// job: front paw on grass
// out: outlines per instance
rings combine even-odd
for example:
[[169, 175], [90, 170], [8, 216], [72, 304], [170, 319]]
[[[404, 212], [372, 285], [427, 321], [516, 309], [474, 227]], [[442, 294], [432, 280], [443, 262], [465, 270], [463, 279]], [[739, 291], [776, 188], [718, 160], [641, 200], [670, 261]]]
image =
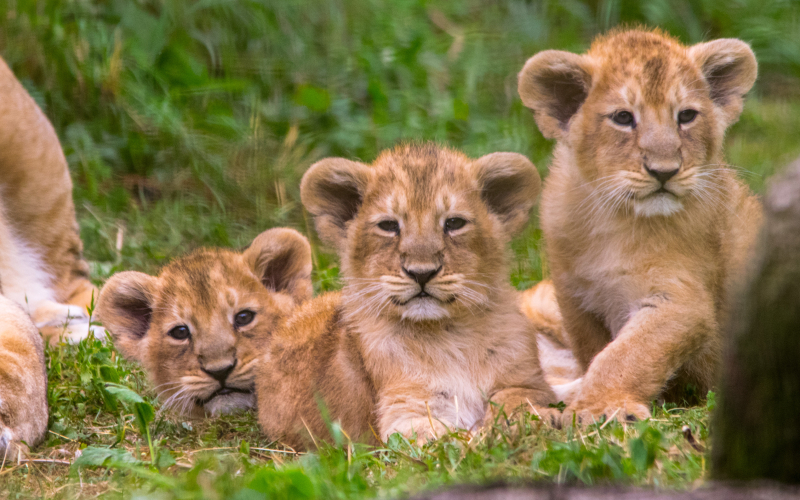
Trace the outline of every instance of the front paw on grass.
[[571, 405], [565, 409], [561, 417], [561, 421], [562, 427], [577, 426], [586, 426], [602, 422], [607, 422], [611, 420], [615, 420], [622, 422], [632, 423], [641, 420], [649, 419], [651, 415], [649, 408], [645, 405], [640, 403], [627, 402], [623, 402], [618, 404], [608, 404], [601, 406], [589, 406]]
[[[561, 427], [561, 411], [557, 408], [551, 408], [535, 407], [523, 405], [511, 412], [507, 412], [504, 407], [493, 405], [487, 412], [479, 431], [487, 434], [493, 430], [498, 430], [503, 434], [515, 439], [520, 435], [527, 434], [532, 430], [537, 430], [547, 426], [557, 429]], [[524, 430], [528, 425], [530, 429]]]

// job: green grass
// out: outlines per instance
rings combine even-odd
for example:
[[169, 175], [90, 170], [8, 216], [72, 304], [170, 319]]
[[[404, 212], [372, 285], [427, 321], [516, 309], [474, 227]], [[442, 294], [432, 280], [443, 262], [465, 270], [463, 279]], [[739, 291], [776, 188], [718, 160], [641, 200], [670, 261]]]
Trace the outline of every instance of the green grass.
[[[578, 431], [549, 429], [528, 414], [524, 420], [509, 423], [501, 417], [488, 432], [472, 435], [464, 431], [451, 433], [423, 447], [396, 435], [378, 449], [351, 443], [343, 433], [333, 430], [339, 441], [313, 453], [299, 456], [260, 435], [253, 414], [193, 421], [157, 412], [144, 430], [137, 422], [136, 392], [143, 394], [143, 404], [159, 407], [141, 369], [119, 358], [111, 347], [93, 339], [74, 346], [59, 346], [48, 349], [49, 396], [51, 424], [47, 442], [33, 455], [40, 461], [18, 465], [9, 460], [0, 473], [5, 483], [4, 496], [88, 497], [100, 493], [118, 497], [201, 498], [301, 498], [381, 497], [403, 495], [439, 486], [468, 482], [545, 480], [566, 483], [602, 484], [610, 482], [686, 489], [707, 472], [703, 448], [708, 438], [708, 408], [655, 407], [653, 420], [636, 424], [600, 423]], [[696, 441], [690, 444], [682, 429], [688, 425]], [[148, 443], [145, 432], [152, 435], [152, 449]]]
[[[316, 290], [336, 288], [337, 259], [318, 245], [298, 198], [298, 181], [309, 164], [330, 154], [371, 161], [380, 150], [406, 138], [442, 141], [476, 156], [500, 150], [526, 153], [546, 176], [552, 144], [542, 138], [516, 93], [515, 76], [527, 58], [541, 49], [584, 50], [594, 35], [621, 22], [659, 25], [689, 44], [728, 35], [750, 41], [760, 61], [760, 77], [741, 118], [726, 138], [727, 156], [757, 192], [763, 192], [766, 178], [800, 153], [800, 4], [790, 0], [687, 1], [683, 0], [536, 0], [440, 2], [401, 0], [276, 1], [0, 0], [0, 52], [52, 121], [60, 137], [75, 181], [75, 199], [86, 254], [98, 284], [115, 271], [131, 269], [153, 272], [170, 259], [200, 245], [243, 246], [262, 230], [278, 225], [295, 226], [314, 240]], [[509, 435], [496, 430], [480, 436], [450, 435], [422, 448], [396, 438], [375, 450], [341, 441], [316, 453], [297, 457], [261, 436], [252, 415], [187, 422], [162, 412], [140, 367], [120, 359], [112, 347], [88, 341], [77, 346], [58, 346], [47, 351], [52, 432], [28, 465], [2, 465], [0, 498], [117, 496], [193, 498], [281, 498], [390, 497], [455, 483], [503, 480], [629, 484], [688, 489], [706, 478], [705, 453], [690, 445], [681, 429], [686, 424], [702, 446], [708, 447], [708, 408], [657, 408], [650, 423], [586, 428], [578, 434], [530, 425]], [[512, 283], [524, 289], [547, 274], [540, 253], [540, 232], [535, 221], [513, 245]], [[80, 449], [84, 466], [45, 461], [72, 462]], [[108, 388], [108, 382], [131, 390]]]

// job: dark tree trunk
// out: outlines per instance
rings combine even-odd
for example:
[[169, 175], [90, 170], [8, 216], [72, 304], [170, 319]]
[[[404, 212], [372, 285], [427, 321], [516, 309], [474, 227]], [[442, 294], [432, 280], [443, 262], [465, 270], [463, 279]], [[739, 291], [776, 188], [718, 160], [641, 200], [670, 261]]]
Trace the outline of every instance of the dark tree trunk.
[[728, 328], [728, 342], [720, 388], [720, 401], [713, 426], [712, 473], [716, 480], [765, 478], [790, 483], [800, 483], [800, 159], [774, 179], [765, 200], [765, 222], [759, 256], [748, 282], [747, 292], [743, 293]]

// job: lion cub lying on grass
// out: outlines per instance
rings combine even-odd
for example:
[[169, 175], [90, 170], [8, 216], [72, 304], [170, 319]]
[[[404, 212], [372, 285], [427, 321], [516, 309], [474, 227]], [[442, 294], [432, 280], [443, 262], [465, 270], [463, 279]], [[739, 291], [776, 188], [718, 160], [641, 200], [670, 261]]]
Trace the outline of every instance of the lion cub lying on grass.
[[568, 424], [575, 415], [590, 422], [594, 416], [648, 418], [650, 400], [660, 395], [678, 399], [689, 382], [704, 396], [718, 373], [721, 343], [720, 322], [725, 320], [731, 292], [744, 271], [761, 219], [760, 203], [722, 160], [724, 130], [739, 118], [745, 95], [756, 80], [757, 64], [751, 49], [740, 40], [726, 39], [686, 47], [659, 32], [629, 31], [612, 33], [595, 41], [586, 56], [557, 51], [543, 51], [528, 61], [519, 76], [519, 91], [525, 105], [532, 109], [542, 134], [558, 141], [542, 200], [541, 219], [558, 302], [571, 346], [586, 373], [563, 419]]
[[311, 249], [305, 237], [292, 229], [276, 228], [260, 234], [245, 251], [240, 253], [222, 249], [202, 249], [169, 264], [155, 277], [132, 271], [119, 273], [111, 277], [101, 291], [97, 309], [99, 318], [112, 334], [116, 346], [124, 356], [142, 363], [165, 406], [193, 416], [216, 415], [250, 408], [253, 404], [254, 368], [259, 357], [266, 350], [273, 332], [298, 304], [311, 297]]
[[316, 163], [304, 176], [301, 186], [302, 202], [314, 216], [319, 235], [339, 251], [345, 287], [341, 293], [328, 293], [302, 306], [277, 333], [255, 379], [260, 423], [266, 434], [298, 448], [327, 435], [325, 412], [353, 439], [372, 438], [370, 427], [384, 440], [395, 432], [425, 440], [455, 428], [475, 429], [483, 422], [490, 399], [510, 413], [521, 406], [550, 420], [558, 413], [545, 407], [556, 399], [544, 380], [537, 356], [536, 333], [519, 310], [515, 292], [508, 283], [506, 242], [525, 225], [540, 188], [540, 178], [532, 163], [519, 154], [494, 153], [473, 161], [460, 153], [428, 144], [401, 146], [381, 154], [372, 166], [335, 157]]

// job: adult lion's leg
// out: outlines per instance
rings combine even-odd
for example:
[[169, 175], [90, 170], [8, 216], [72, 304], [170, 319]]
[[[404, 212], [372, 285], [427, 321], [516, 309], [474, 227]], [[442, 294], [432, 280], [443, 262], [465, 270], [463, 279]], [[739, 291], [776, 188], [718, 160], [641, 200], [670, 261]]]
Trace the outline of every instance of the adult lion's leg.
[[10, 463], [27, 450], [27, 446], [34, 446], [43, 440], [47, 430], [48, 414], [46, 384], [47, 384], [42, 339], [29, 318], [20, 307], [5, 297], [0, 296], [0, 461], [5, 460]]
[[632, 415], [638, 418], [649, 418], [649, 403], [660, 393], [672, 375], [707, 344], [713, 341], [716, 329], [712, 303], [704, 298], [702, 293], [683, 294], [684, 300], [680, 301], [659, 297], [637, 311], [620, 331], [617, 337], [593, 359], [586, 374], [583, 378], [579, 393], [565, 411], [563, 417], [564, 424], [570, 425], [574, 418], [587, 424], [603, 415], [609, 418], [623, 419]]
[[[70, 304], [84, 311], [97, 291], [88, 279], [89, 269], [82, 256], [83, 247], [79, 235], [72, 195], [72, 185], [66, 161], [54, 129], [44, 114], [25, 90], [4, 62], [0, 59], [0, 133], [0, 190], [4, 219], [28, 260], [37, 259], [32, 265], [40, 270], [45, 277], [38, 284], [53, 291], [46, 300], [61, 304]], [[62, 306], [59, 315], [47, 316], [45, 323], [53, 323], [60, 318], [62, 323], [74, 315], [75, 309]], [[11, 298], [34, 314], [40, 305], [29, 300], [24, 304]], [[50, 304], [44, 309], [53, 314], [59, 309]], [[31, 288], [33, 284], [23, 283], [17, 287]], [[85, 329], [88, 334], [88, 317], [87, 324]]]

